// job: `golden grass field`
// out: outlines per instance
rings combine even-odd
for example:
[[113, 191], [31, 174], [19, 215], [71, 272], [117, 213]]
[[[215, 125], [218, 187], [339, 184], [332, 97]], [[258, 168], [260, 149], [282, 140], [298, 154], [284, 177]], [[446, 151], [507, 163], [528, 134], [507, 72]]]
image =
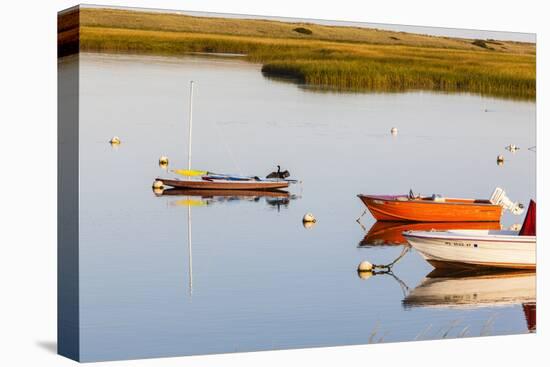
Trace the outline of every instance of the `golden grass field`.
[[[535, 44], [506, 41], [458, 39], [354, 27], [330, 26], [307, 23], [295, 23], [266, 20], [200, 17], [177, 14], [151, 13], [136, 11], [82, 8], [79, 13], [79, 51], [141, 53], [165, 55], [180, 55], [191, 52], [234, 53], [246, 54], [246, 60], [263, 64], [262, 71], [269, 76], [289, 77], [312, 86], [345, 90], [368, 91], [389, 91], [428, 90], [477, 93], [483, 95], [534, 100], [536, 95]], [[71, 29], [60, 25], [60, 45], [69, 37]]]

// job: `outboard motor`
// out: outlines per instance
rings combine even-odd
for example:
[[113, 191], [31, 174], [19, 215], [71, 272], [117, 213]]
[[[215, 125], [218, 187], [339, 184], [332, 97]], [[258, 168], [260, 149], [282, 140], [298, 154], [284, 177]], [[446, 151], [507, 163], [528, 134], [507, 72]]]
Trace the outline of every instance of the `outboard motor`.
[[518, 202], [514, 202], [506, 196], [506, 192], [501, 188], [497, 186], [491, 196], [490, 201], [493, 205], [499, 205], [505, 209], [505, 210], [509, 210], [512, 214], [517, 215], [521, 215], [524, 211], [524, 205]]

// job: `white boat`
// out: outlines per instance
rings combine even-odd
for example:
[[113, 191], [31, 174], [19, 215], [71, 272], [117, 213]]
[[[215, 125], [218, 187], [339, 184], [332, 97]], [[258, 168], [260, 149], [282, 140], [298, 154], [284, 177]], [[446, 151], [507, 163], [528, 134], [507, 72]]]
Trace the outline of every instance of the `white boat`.
[[536, 236], [519, 236], [518, 232], [512, 231], [482, 230], [457, 230], [455, 231], [407, 231], [402, 234], [411, 245], [429, 262], [436, 268], [445, 267], [474, 267], [478, 266], [514, 269], [536, 269]]
[[536, 269], [536, 235], [529, 235], [537, 233], [534, 227], [535, 219], [535, 205], [532, 200], [521, 231], [487, 230], [459, 230], [437, 231], [404, 231], [403, 235], [412, 247], [416, 249], [426, 260], [436, 268], [459, 267], [492, 267], [510, 269]]

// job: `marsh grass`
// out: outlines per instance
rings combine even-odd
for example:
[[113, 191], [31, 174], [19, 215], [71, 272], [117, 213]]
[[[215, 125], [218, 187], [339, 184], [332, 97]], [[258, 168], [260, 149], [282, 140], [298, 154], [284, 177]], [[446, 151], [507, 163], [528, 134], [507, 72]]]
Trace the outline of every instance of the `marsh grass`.
[[[493, 96], [534, 100], [535, 96], [535, 57], [533, 45], [514, 42], [483, 41], [483, 45], [491, 44], [491, 49], [486, 49], [473, 41], [349, 27], [337, 27], [258, 20], [195, 17], [173, 14], [159, 14], [99, 9], [81, 9], [80, 51], [123, 52], [169, 55], [179, 55], [191, 52], [231, 53], [246, 54], [246, 60], [262, 64], [262, 71], [266, 76], [289, 78], [310, 86], [340, 90], [365, 91], [385, 91], [430, 90], [453, 92], [467, 92]], [[311, 34], [296, 33], [297, 25], [309, 30]]]
[[[472, 334], [470, 325], [463, 325], [461, 328], [462, 320], [458, 319], [452, 320], [448, 325], [444, 326], [433, 332], [433, 326], [431, 323], [415, 337], [414, 341], [428, 340], [473, 337], [478, 336], [483, 337], [492, 335], [494, 323], [497, 315], [493, 314], [484, 322], [478, 334]], [[378, 326], [376, 326], [373, 332], [375, 336], [378, 332]], [[373, 336], [369, 340], [374, 338]]]

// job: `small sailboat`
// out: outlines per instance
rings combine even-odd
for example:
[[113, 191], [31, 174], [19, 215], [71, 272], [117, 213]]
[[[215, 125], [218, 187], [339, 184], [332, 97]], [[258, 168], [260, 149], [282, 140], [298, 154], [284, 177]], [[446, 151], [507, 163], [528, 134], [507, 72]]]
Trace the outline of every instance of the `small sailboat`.
[[520, 231], [488, 230], [460, 230], [438, 231], [405, 231], [403, 235], [412, 247], [416, 249], [426, 260], [436, 268], [457, 267], [473, 268], [478, 267], [491, 267], [511, 269], [536, 269], [536, 202], [531, 201], [525, 220]]
[[194, 82], [190, 81], [189, 117], [188, 163], [188, 168], [184, 170], [180, 169], [173, 170], [173, 172], [186, 177], [185, 179], [175, 178], [157, 178], [156, 180], [162, 182], [164, 185], [180, 189], [209, 190], [278, 190], [287, 188], [290, 183], [294, 183], [297, 181], [279, 177], [273, 178], [261, 178], [257, 176], [248, 176], [225, 174], [216, 173], [200, 170], [193, 170], [191, 165], [192, 153], [192, 116], [193, 88]]
[[523, 205], [512, 201], [507, 197], [505, 191], [497, 187], [493, 193], [490, 199], [449, 198], [438, 195], [426, 196], [415, 195], [411, 192], [407, 195], [367, 195], [359, 194], [358, 196], [377, 221], [383, 221], [441, 222], [499, 222], [504, 209], [509, 210], [514, 214], [518, 215], [523, 212]]

